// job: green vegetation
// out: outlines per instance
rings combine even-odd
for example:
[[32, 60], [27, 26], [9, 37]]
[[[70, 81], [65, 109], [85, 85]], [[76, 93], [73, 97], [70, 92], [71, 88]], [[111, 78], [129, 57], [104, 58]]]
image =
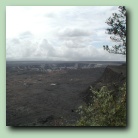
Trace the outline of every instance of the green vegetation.
[[108, 18], [106, 22], [109, 26], [110, 27], [106, 29], [107, 33], [107, 34], [111, 35], [110, 39], [113, 41], [117, 42], [120, 44], [111, 47], [110, 49], [108, 45], [104, 46], [103, 46], [105, 50], [106, 50], [110, 53], [121, 54], [126, 55], [126, 10], [125, 6], [120, 6], [118, 7], [119, 9], [119, 13], [113, 13], [111, 17]]
[[75, 126], [126, 126], [126, 84], [123, 85], [123, 86], [119, 88], [119, 95], [116, 99], [115, 97], [113, 93], [115, 93], [114, 92], [110, 90], [105, 86], [104, 86], [99, 90], [101, 91], [95, 91], [91, 86], [91, 91], [93, 95], [92, 98], [92, 103], [88, 105], [82, 106], [79, 107], [77, 112], [79, 113], [81, 117], [80, 118], [77, 122]]
[[[114, 84], [109, 83], [108, 86], [102, 86], [100, 90], [94, 90], [91, 86], [90, 90], [92, 93], [91, 102], [90, 100], [89, 105], [84, 105], [79, 107], [77, 111], [80, 115], [80, 118], [75, 125], [76, 126], [126, 126], [127, 121], [126, 116], [126, 84], [125, 82], [121, 88], [116, 87], [120, 84]], [[109, 45], [104, 45], [103, 48], [110, 53], [126, 55], [126, 16], [127, 14], [125, 6], [119, 6], [119, 12], [115, 13], [112, 13], [112, 16], [108, 18], [106, 22], [109, 26], [110, 27], [106, 29], [106, 33], [110, 35], [111, 35], [110, 39], [118, 44], [111, 47], [107, 46]], [[114, 89], [112, 91], [111, 89], [114, 85]], [[121, 74], [123, 74], [122, 71]], [[110, 76], [110, 74], [107, 75]], [[124, 80], [124, 75], [123, 78]]]

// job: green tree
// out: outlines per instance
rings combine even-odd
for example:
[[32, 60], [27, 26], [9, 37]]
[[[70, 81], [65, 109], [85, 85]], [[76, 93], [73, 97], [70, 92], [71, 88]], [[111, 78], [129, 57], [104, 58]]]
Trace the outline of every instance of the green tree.
[[115, 42], [118, 42], [118, 45], [111, 46], [113, 47], [111, 49], [108, 45], [104, 46], [106, 45], [103, 46], [104, 50], [107, 50], [109, 53], [120, 54], [126, 55], [126, 10], [125, 6], [121, 6], [117, 7], [119, 8], [119, 13], [113, 13], [111, 17], [108, 18], [106, 22], [110, 27], [106, 29], [106, 33], [112, 36], [109, 38]]

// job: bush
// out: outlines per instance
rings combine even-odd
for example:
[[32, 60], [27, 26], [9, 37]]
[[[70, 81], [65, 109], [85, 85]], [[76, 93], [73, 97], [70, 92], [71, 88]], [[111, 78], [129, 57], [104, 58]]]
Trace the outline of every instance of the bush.
[[92, 103], [87, 106], [80, 106], [77, 111], [80, 115], [81, 116], [79, 120], [77, 122], [75, 126], [126, 126], [126, 84], [125, 84], [120, 88], [119, 89], [119, 97], [116, 99], [113, 94], [113, 91], [111, 91], [105, 86], [104, 86], [99, 90], [101, 91], [95, 91], [91, 86], [91, 92], [92, 92], [94, 96], [92, 98]]

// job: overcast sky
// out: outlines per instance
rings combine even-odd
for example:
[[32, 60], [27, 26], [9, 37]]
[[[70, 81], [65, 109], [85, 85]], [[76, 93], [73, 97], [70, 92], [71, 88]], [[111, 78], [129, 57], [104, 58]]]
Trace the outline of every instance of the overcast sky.
[[116, 44], [110, 40], [110, 35], [106, 34], [105, 29], [109, 26], [105, 22], [113, 13], [118, 11], [118, 6], [7, 6], [6, 9], [6, 60], [47, 60], [54, 61], [58, 60], [63, 61], [106, 61], [104, 60], [111, 61], [123, 61], [127, 58], [124, 55], [110, 54], [106, 51], [103, 50], [103, 45], [112, 45]]

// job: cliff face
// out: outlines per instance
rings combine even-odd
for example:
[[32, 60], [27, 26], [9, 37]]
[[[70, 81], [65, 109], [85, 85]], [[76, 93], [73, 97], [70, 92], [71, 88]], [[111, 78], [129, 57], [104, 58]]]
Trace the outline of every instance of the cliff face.
[[[115, 95], [117, 96], [115, 97], [119, 96], [118, 90], [120, 86], [121, 87], [126, 81], [126, 65], [122, 65], [120, 66], [108, 66], [106, 67], [104, 72], [103, 73], [103, 74], [96, 82], [91, 85], [95, 90], [99, 91], [102, 86], [107, 86], [109, 90], [113, 90]], [[92, 92], [90, 90], [90, 86], [83, 94], [83, 98], [86, 103], [89, 103], [91, 99], [92, 95]]]
[[105, 70], [102, 76], [99, 80], [100, 81], [103, 83], [121, 83], [125, 80], [126, 76], [126, 71], [125, 66], [108, 66]]

